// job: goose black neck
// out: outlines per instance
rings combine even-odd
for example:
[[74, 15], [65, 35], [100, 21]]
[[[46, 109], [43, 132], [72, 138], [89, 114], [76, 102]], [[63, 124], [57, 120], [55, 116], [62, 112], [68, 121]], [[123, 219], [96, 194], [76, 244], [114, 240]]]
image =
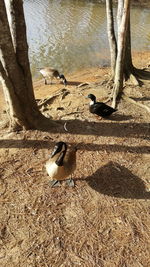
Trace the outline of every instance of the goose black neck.
[[55, 162], [58, 166], [63, 166], [63, 163], [66, 152], [66, 150], [65, 150], [61, 152], [59, 156]]

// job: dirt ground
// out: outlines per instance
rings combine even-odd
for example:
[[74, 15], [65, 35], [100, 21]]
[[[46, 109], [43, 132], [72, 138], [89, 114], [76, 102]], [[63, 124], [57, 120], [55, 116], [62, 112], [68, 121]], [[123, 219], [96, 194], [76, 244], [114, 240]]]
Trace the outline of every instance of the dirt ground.
[[[64, 89], [63, 84], [44, 85], [42, 78], [34, 83], [35, 95], [39, 105], [45, 100], [45, 106], [41, 105], [41, 111], [48, 117], [53, 119], [59, 126], [53, 126], [50, 131], [32, 131], [13, 133], [8, 133], [6, 128], [0, 131], [0, 148], [1, 152], [0, 163], [0, 267], [72, 267], [76, 266], [89, 267], [150, 267], [150, 261], [150, 134], [150, 115], [146, 110], [122, 100], [118, 106], [118, 111], [108, 119], [99, 119], [88, 112], [88, 100], [84, 97], [93, 92], [99, 100], [105, 101], [110, 93], [106, 82], [109, 77], [109, 68], [93, 68], [70, 74], [65, 74], [69, 85]], [[48, 183], [49, 180], [42, 163], [47, 159], [56, 142], [62, 140], [71, 145], [78, 144], [77, 159], [77, 167], [73, 176], [75, 183], [75, 188], [68, 188], [64, 182], [61, 187], [51, 188]], [[126, 93], [134, 99], [150, 107], [150, 81], [146, 81], [142, 87], [127, 85]], [[144, 67], [150, 60], [150, 53], [142, 52], [134, 55], [134, 64], [139, 68]], [[1, 119], [6, 118], [5, 105], [1, 92]], [[88, 83], [81, 86], [80, 83]]]

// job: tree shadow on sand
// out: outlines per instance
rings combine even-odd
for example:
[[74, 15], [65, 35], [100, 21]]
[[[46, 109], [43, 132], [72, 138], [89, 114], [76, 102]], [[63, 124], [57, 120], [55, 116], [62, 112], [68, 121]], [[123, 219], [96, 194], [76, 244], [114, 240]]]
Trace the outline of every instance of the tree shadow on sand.
[[67, 81], [67, 85], [74, 86], [80, 86], [78, 85], [82, 84], [82, 82], [74, 81]]
[[117, 114], [113, 114], [113, 115], [107, 118], [105, 118], [105, 120], [109, 121], [107, 120], [112, 121], [119, 121], [117, 122], [122, 121], [124, 121], [133, 119], [133, 116], [131, 115]]
[[[113, 144], [94, 144], [90, 143], [86, 144], [82, 143], [70, 142], [72, 143], [68, 143], [72, 146], [77, 146], [78, 148], [78, 150], [89, 151], [95, 151], [118, 152], [123, 152], [128, 153], [128, 152], [132, 153], [141, 154], [147, 153], [148, 155], [150, 152], [150, 148], [147, 146], [133, 146]], [[0, 140], [0, 148], [9, 148], [9, 149], [13, 148], [17, 148], [21, 149], [25, 148], [40, 149], [53, 149], [56, 142], [53, 138], [51, 138], [48, 136], [44, 137], [48, 140], [37, 140], [33, 139], [29, 140], [20, 139], [22, 140], [12, 139], [4, 139]]]
[[[136, 138], [134, 137], [145, 139], [149, 139], [150, 126], [149, 123], [124, 122], [112, 122], [108, 120], [92, 121], [90, 121], [86, 120], [82, 121], [78, 119], [70, 119], [66, 120], [54, 121], [53, 120], [54, 126], [46, 129], [39, 129], [41, 130], [45, 130], [52, 133], [65, 133], [85, 135], [105, 136], [106, 137], [110, 136], [119, 137], [124, 137], [128, 138], [131, 137]], [[64, 126], [66, 124], [67, 132]]]
[[98, 169], [95, 173], [90, 176], [86, 178], [86, 180], [90, 187], [94, 189], [96, 191], [102, 194], [119, 198], [132, 199], [150, 199], [150, 192], [146, 192], [145, 186], [143, 181], [138, 177], [128, 170], [126, 167], [122, 166], [115, 162], [110, 161], [109, 163]]

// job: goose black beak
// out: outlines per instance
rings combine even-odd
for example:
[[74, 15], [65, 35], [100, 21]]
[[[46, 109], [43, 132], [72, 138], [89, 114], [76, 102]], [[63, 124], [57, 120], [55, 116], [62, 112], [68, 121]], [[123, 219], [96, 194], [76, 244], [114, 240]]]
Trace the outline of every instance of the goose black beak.
[[51, 154], [51, 157], [54, 157], [57, 153], [61, 152], [62, 147], [59, 145], [58, 146], [59, 143], [55, 145], [54, 149]]
[[67, 83], [67, 80], [65, 80], [67, 79], [63, 80], [63, 83], [66, 87]]
[[51, 158], [55, 156], [56, 154], [60, 152], [59, 147], [55, 147], [51, 154]]
[[62, 151], [66, 151], [67, 147], [66, 143], [65, 143], [61, 141], [59, 142], [57, 142], [54, 148], [54, 149], [51, 154], [51, 158], [55, 156], [57, 154]]

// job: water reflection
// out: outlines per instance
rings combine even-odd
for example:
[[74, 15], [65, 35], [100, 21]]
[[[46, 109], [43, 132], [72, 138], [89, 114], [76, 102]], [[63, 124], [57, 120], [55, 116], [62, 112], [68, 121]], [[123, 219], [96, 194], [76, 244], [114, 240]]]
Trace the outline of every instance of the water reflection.
[[[105, 6], [99, 3], [99, 1], [69, 0], [24, 0], [24, 7], [27, 26], [27, 32], [31, 65], [33, 75], [35, 76], [37, 72], [36, 67], [51, 66], [60, 70], [60, 72], [67, 73], [85, 67], [109, 64], [109, 52], [106, 25], [106, 17]], [[150, 30], [149, 26], [150, 22], [150, 9], [133, 8], [131, 13], [132, 25], [132, 45], [133, 49], [142, 50], [150, 49]]]

